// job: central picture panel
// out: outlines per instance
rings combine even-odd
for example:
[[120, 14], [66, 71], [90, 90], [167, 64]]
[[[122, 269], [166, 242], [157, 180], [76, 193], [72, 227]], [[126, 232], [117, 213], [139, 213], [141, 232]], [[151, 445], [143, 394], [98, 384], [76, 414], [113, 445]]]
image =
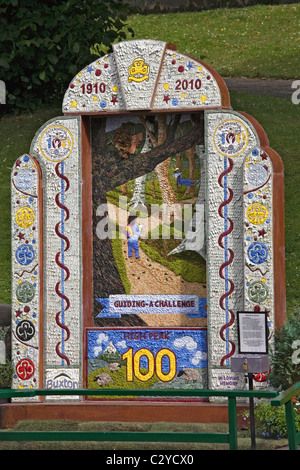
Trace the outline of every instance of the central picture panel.
[[206, 295], [205, 184], [205, 164], [203, 114], [162, 114], [153, 115], [117, 115], [92, 119], [93, 249], [93, 324], [87, 330], [87, 362], [86, 366], [87, 388], [146, 389], [171, 389], [207, 388], [207, 328]]

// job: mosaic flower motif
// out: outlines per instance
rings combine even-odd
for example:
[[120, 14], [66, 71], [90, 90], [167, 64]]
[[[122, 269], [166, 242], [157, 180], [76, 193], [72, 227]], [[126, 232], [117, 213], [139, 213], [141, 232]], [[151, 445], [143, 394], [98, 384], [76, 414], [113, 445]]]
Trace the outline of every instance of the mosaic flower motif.
[[255, 242], [248, 247], [247, 253], [250, 261], [255, 264], [260, 264], [264, 262], [267, 259], [268, 255], [268, 250], [266, 246], [262, 243], [259, 242]]
[[25, 228], [30, 227], [33, 223], [35, 218], [34, 213], [31, 208], [27, 207], [21, 207], [16, 213], [15, 218], [16, 222], [20, 227]]
[[33, 361], [27, 358], [20, 360], [16, 366], [16, 372], [18, 376], [21, 380], [27, 380], [31, 378], [34, 374], [35, 369]]
[[251, 283], [248, 289], [248, 295], [250, 300], [254, 302], [259, 304], [263, 302], [267, 299], [268, 295], [268, 289], [266, 285], [262, 282], [260, 281], [256, 281], [252, 283]]
[[266, 207], [261, 204], [257, 203], [253, 203], [247, 210], [247, 217], [249, 221], [250, 222], [255, 225], [259, 225], [263, 223], [267, 219], [268, 215], [268, 211]]
[[263, 185], [267, 180], [268, 176], [268, 173], [264, 166], [260, 164], [250, 164], [247, 170], [247, 178], [249, 183], [255, 187]]
[[35, 294], [35, 290], [34, 286], [30, 282], [26, 281], [24, 282], [23, 282], [17, 287], [16, 292], [17, 299], [21, 302], [24, 303], [30, 302], [33, 298]]
[[30, 245], [22, 244], [16, 251], [15, 256], [20, 265], [27, 265], [31, 263], [34, 259], [35, 258], [35, 254], [33, 249]]
[[22, 321], [18, 323], [16, 330], [16, 334], [19, 339], [26, 342], [31, 340], [35, 333], [35, 328], [32, 322], [28, 320], [22, 320]]
[[32, 171], [25, 169], [21, 169], [15, 177], [15, 184], [18, 189], [22, 191], [28, 191], [32, 186], [34, 182], [34, 176], [32, 172]]

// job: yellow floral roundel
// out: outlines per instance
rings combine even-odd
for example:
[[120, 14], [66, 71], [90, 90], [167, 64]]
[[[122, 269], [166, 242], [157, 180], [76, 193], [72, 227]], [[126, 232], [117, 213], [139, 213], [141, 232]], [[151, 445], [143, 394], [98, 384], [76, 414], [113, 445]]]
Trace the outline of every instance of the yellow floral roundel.
[[31, 208], [27, 207], [21, 207], [16, 213], [15, 218], [16, 222], [20, 227], [25, 228], [31, 226], [34, 221], [35, 218], [34, 213]]
[[268, 215], [268, 211], [266, 207], [261, 204], [257, 203], [253, 203], [247, 210], [247, 217], [250, 222], [255, 225], [259, 225], [261, 224], [267, 219]]

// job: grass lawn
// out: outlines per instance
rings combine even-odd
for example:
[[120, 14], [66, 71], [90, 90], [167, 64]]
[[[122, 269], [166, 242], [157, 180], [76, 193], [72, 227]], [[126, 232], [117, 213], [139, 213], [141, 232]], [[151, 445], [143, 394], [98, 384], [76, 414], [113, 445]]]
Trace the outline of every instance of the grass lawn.
[[[116, 422], [94, 422], [62, 421], [42, 421], [27, 420], [18, 422], [14, 428], [15, 431], [99, 431], [111, 432], [116, 431], [139, 432], [193, 432], [228, 433], [228, 425], [221, 423], [204, 424], [200, 423], [166, 423], [162, 422], [154, 423], [146, 423], [134, 422], [130, 423]], [[197, 443], [184, 443], [160, 442], [156, 443], [146, 442], [76, 442], [76, 450], [134, 450], [138, 451], [149, 450], [165, 450], [185, 451], [190, 452], [200, 450], [229, 450], [229, 444]], [[74, 450], [74, 442], [60, 441], [62, 442], [0, 442], [0, 450]], [[268, 439], [256, 438], [256, 450], [271, 450], [281, 447], [288, 445], [287, 439], [274, 440]], [[251, 442], [249, 429], [242, 431], [238, 431], [238, 450], [251, 450]]]
[[243, 8], [221, 9], [199, 12], [165, 14], [137, 15], [130, 18], [128, 22], [134, 31], [136, 39], [154, 39], [176, 44], [177, 50], [202, 60], [217, 70], [222, 77], [273, 78], [299, 78], [300, 64], [300, 36], [299, 29], [300, 3], [295, 3], [288, 5], [260, 5]]

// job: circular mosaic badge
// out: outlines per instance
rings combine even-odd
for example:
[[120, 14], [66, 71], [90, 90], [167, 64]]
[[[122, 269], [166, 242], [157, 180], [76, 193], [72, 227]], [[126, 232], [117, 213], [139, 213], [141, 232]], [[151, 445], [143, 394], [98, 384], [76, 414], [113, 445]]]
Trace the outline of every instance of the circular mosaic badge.
[[18, 377], [22, 380], [27, 380], [31, 378], [34, 374], [35, 369], [34, 364], [30, 359], [27, 358], [25, 359], [20, 360], [16, 366], [16, 370]]
[[34, 175], [31, 170], [25, 169], [21, 169], [15, 177], [15, 184], [18, 189], [22, 191], [26, 191], [30, 189], [34, 183]]
[[35, 328], [32, 322], [28, 320], [22, 320], [17, 326], [16, 330], [16, 334], [18, 338], [22, 341], [26, 341], [24, 342], [30, 341], [35, 334]]
[[30, 302], [33, 298], [35, 294], [35, 288], [30, 282], [26, 281], [18, 285], [16, 292], [17, 299], [21, 302], [24, 303]]
[[255, 225], [259, 225], [263, 223], [267, 219], [268, 215], [268, 211], [266, 207], [263, 205], [259, 203], [255, 203], [251, 205], [250, 205], [247, 210], [247, 217], [249, 221], [250, 222]]
[[240, 121], [236, 120], [225, 120], [218, 125], [214, 133], [213, 139], [214, 145], [218, 153], [226, 157], [236, 157], [243, 153], [246, 148], [248, 144], [248, 133], [246, 128]]
[[264, 262], [267, 259], [268, 255], [268, 250], [266, 246], [262, 243], [256, 242], [249, 246], [247, 253], [250, 261], [255, 264], [260, 264]]
[[263, 302], [267, 299], [268, 295], [268, 289], [266, 285], [262, 282], [261, 281], [258, 281], [251, 283], [248, 289], [248, 291], [249, 299], [254, 302], [259, 304]]
[[33, 249], [30, 245], [22, 244], [16, 251], [15, 256], [20, 265], [27, 265], [31, 263], [34, 259], [35, 258], [35, 254]]
[[34, 213], [31, 208], [27, 207], [21, 207], [16, 213], [15, 218], [16, 222], [20, 227], [25, 228], [31, 226], [34, 221], [35, 218]]
[[46, 128], [42, 134], [40, 138], [39, 143], [40, 150], [43, 156], [49, 160], [53, 162], [60, 162], [64, 160], [71, 154], [73, 147], [73, 139], [72, 135], [68, 129], [63, 126], [59, 125], [54, 125]]
[[247, 179], [250, 184], [256, 187], [261, 186], [266, 183], [266, 182], [268, 178], [268, 173], [266, 169], [260, 164], [250, 164], [248, 168], [247, 169]]

